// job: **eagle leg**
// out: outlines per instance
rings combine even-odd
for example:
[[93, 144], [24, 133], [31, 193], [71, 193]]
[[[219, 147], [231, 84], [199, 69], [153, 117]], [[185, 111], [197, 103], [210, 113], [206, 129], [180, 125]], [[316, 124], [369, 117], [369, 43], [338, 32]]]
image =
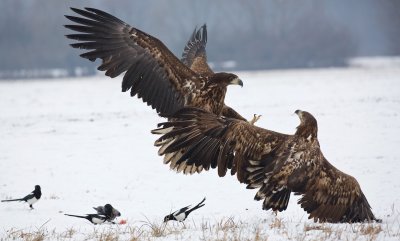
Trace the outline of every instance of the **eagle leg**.
[[254, 114], [252, 120], [251, 120], [248, 122], [252, 125], [256, 124], [254, 123], [256, 122], [260, 119], [262, 115], [258, 115]]

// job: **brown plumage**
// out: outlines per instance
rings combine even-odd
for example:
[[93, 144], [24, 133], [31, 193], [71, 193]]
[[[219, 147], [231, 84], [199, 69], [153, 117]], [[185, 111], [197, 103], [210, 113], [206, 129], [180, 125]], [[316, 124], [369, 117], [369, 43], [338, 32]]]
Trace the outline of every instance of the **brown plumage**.
[[294, 135], [287, 135], [254, 126], [244, 121], [217, 116], [206, 111], [194, 108], [185, 108], [175, 114], [176, 121], [161, 123], [159, 128], [153, 133], [165, 133], [162, 137], [157, 140], [155, 145], [160, 146], [159, 155], [172, 156], [171, 160], [179, 167], [175, 170], [193, 173], [185, 168], [195, 168], [202, 169], [217, 168], [219, 176], [223, 177], [230, 168], [231, 175], [236, 174], [239, 181], [246, 184], [249, 189], [258, 188], [255, 200], [263, 200], [263, 210], [284, 211], [287, 207], [291, 192], [301, 196], [298, 202], [314, 221], [327, 222], [349, 222], [380, 221], [375, 218], [367, 201], [356, 179], [338, 170], [327, 161], [321, 152], [317, 136], [317, 121], [310, 113], [298, 110], [294, 112], [299, 116], [301, 122]]
[[207, 39], [207, 28], [205, 24], [199, 29], [195, 28], [183, 51], [181, 60], [184, 64], [188, 66], [194, 71], [199, 74], [204, 75], [210, 75], [214, 73], [208, 64], [207, 59], [206, 49]]
[[[195, 28], [183, 51], [181, 61], [192, 70], [197, 73], [203, 76], [210, 76], [214, 74], [214, 73], [210, 66], [208, 65], [206, 49], [207, 39], [207, 28], [205, 24], [198, 30]], [[247, 120], [232, 108], [224, 104], [221, 114], [226, 117], [238, 119], [245, 121]]]
[[153, 108], [162, 116], [169, 116], [184, 106], [192, 106], [202, 108], [218, 115], [222, 115], [227, 86], [232, 84], [243, 85], [242, 81], [235, 75], [230, 73], [213, 73], [209, 75], [202, 75], [192, 70], [184, 64], [158, 39], [142, 31], [131, 26], [119, 19], [103, 11], [92, 8], [79, 9], [70, 8], [80, 16], [67, 16], [65, 17], [77, 24], [64, 26], [78, 33], [66, 35], [66, 37], [78, 41], [70, 46], [91, 51], [81, 54], [81, 57], [94, 61], [99, 58], [103, 61], [97, 70], [106, 71], [104, 74], [113, 78], [125, 72], [122, 83], [122, 91], [130, 91], [132, 97], [136, 95]]
[[[185, 47], [183, 52], [181, 61], [186, 65], [192, 70], [197, 73], [203, 76], [212, 76], [214, 73], [208, 64], [207, 59], [206, 49], [207, 39], [207, 29], [205, 24], [199, 30], [195, 29], [192, 34]], [[184, 148], [178, 152], [169, 155], [165, 155], [164, 160], [164, 164], [169, 164], [171, 169], [179, 172], [182, 171], [185, 173], [199, 173], [203, 170], [203, 166], [198, 166], [191, 164], [183, 164], [181, 165], [176, 163], [176, 159], [179, 157], [181, 152], [187, 151]], [[247, 120], [232, 108], [224, 104], [222, 108], [222, 116], [241, 120], [245, 121]]]

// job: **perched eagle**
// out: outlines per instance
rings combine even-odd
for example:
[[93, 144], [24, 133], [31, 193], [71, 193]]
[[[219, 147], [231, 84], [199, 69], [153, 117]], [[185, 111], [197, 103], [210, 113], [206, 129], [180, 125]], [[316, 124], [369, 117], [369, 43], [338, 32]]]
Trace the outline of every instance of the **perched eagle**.
[[249, 189], [259, 188], [254, 200], [263, 200], [263, 209], [268, 210], [281, 211], [286, 210], [291, 192], [302, 196], [298, 202], [314, 221], [325, 222], [351, 222], [378, 221], [373, 214], [367, 200], [355, 178], [342, 172], [329, 163], [323, 155], [317, 137], [317, 121], [309, 112], [297, 110], [295, 113], [300, 117], [300, 123], [294, 135], [287, 135], [254, 126], [244, 121], [216, 115], [197, 108], [185, 108], [174, 114], [174, 120], [160, 124], [160, 128], [152, 132], [156, 134], [164, 134], [156, 141], [155, 145], [160, 147], [158, 154], [173, 157], [177, 170], [192, 174], [191, 169], [195, 167], [202, 169], [217, 168], [219, 176], [224, 176], [229, 168], [232, 175], [236, 174], [239, 181], [246, 184]]
[[[125, 72], [122, 83], [122, 92], [130, 90], [131, 96], [137, 96], [157, 111], [160, 116], [168, 117], [183, 107], [189, 106], [201, 108], [220, 116], [224, 112], [230, 117], [236, 118], [236, 112], [231, 115], [224, 103], [224, 100], [228, 85], [243, 85], [242, 81], [235, 75], [231, 73], [214, 73], [209, 69], [206, 75], [201, 71], [197, 73], [197, 68], [183, 63], [158, 39], [146, 33], [127, 24], [121, 20], [103, 11], [92, 8], [79, 9], [70, 8], [80, 16], [67, 16], [65, 17], [77, 24], [64, 26], [78, 33], [66, 35], [69, 39], [77, 40], [79, 42], [71, 44], [71, 47], [90, 50], [79, 56], [94, 61], [99, 58], [103, 61], [97, 70], [106, 71], [104, 74], [113, 78]], [[200, 47], [192, 49], [189, 45], [184, 61], [197, 63], [202, 58], [206, 66], [205, 50]], [[201, 35], [200, 43], [205, 45], [206, 35]], [[197, 40], [199, 36], [196, 33], [193, 39]], [[194, 46], [200, 46], [195, 41]]]

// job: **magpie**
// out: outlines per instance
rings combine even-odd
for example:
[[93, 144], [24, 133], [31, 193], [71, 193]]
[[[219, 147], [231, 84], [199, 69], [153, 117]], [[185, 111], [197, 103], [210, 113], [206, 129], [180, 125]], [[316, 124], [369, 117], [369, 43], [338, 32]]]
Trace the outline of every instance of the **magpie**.
[[38, 201], [41, 197], [42, 193], [41, 192], [41, 188], [39, 185], [35, 185], [35, 189], [29, 194], [23, 198], [17, 199], [1, 200], [1, 202], [5, 202], [20, 201], [24, 201], [28, 203], [30, 208], [33, 209], [33, 207], [32, 205]]
[[103, 215], [108, 217], [108, 219], [107, 221], [111, 222], [117, 217], [121, 216], [121, 213], [110, 204], [107, 204], [103, 206], [93, 207], [94, 210], [96, 210], [98, 215]]
[[65, 214], [63, 215], [74, 217], [82, 218], [86, 219], [95, 225], [104, 223], [110, 217], [104, 216], [106, 215], [90, 214], [86, 214], [86, 216], [75, 215], [69, 214]]
[[164, 222], [169, 222], [167, 221], [173, 220], [177, 221], [182, 222], [186, 219], [191, 212], [205, 205], [204, 202], [206, 199], [205, 197], [202, 201], [192, 208], [191, 207], [190, 209], [191, 205], [184, 207], [166, 216], [165, 215]]

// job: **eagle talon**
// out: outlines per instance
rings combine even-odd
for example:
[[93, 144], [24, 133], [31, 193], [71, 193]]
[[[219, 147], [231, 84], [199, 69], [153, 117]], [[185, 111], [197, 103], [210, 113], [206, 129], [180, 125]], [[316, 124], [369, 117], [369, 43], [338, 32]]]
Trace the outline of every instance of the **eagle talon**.
[[254, 123], [256, 122], [260, 119], [262, 115], [258, 115], [254, 114], [253, 118], [251, 118], [253, 119], [248, 122], [252, 125], [256, 124]]

